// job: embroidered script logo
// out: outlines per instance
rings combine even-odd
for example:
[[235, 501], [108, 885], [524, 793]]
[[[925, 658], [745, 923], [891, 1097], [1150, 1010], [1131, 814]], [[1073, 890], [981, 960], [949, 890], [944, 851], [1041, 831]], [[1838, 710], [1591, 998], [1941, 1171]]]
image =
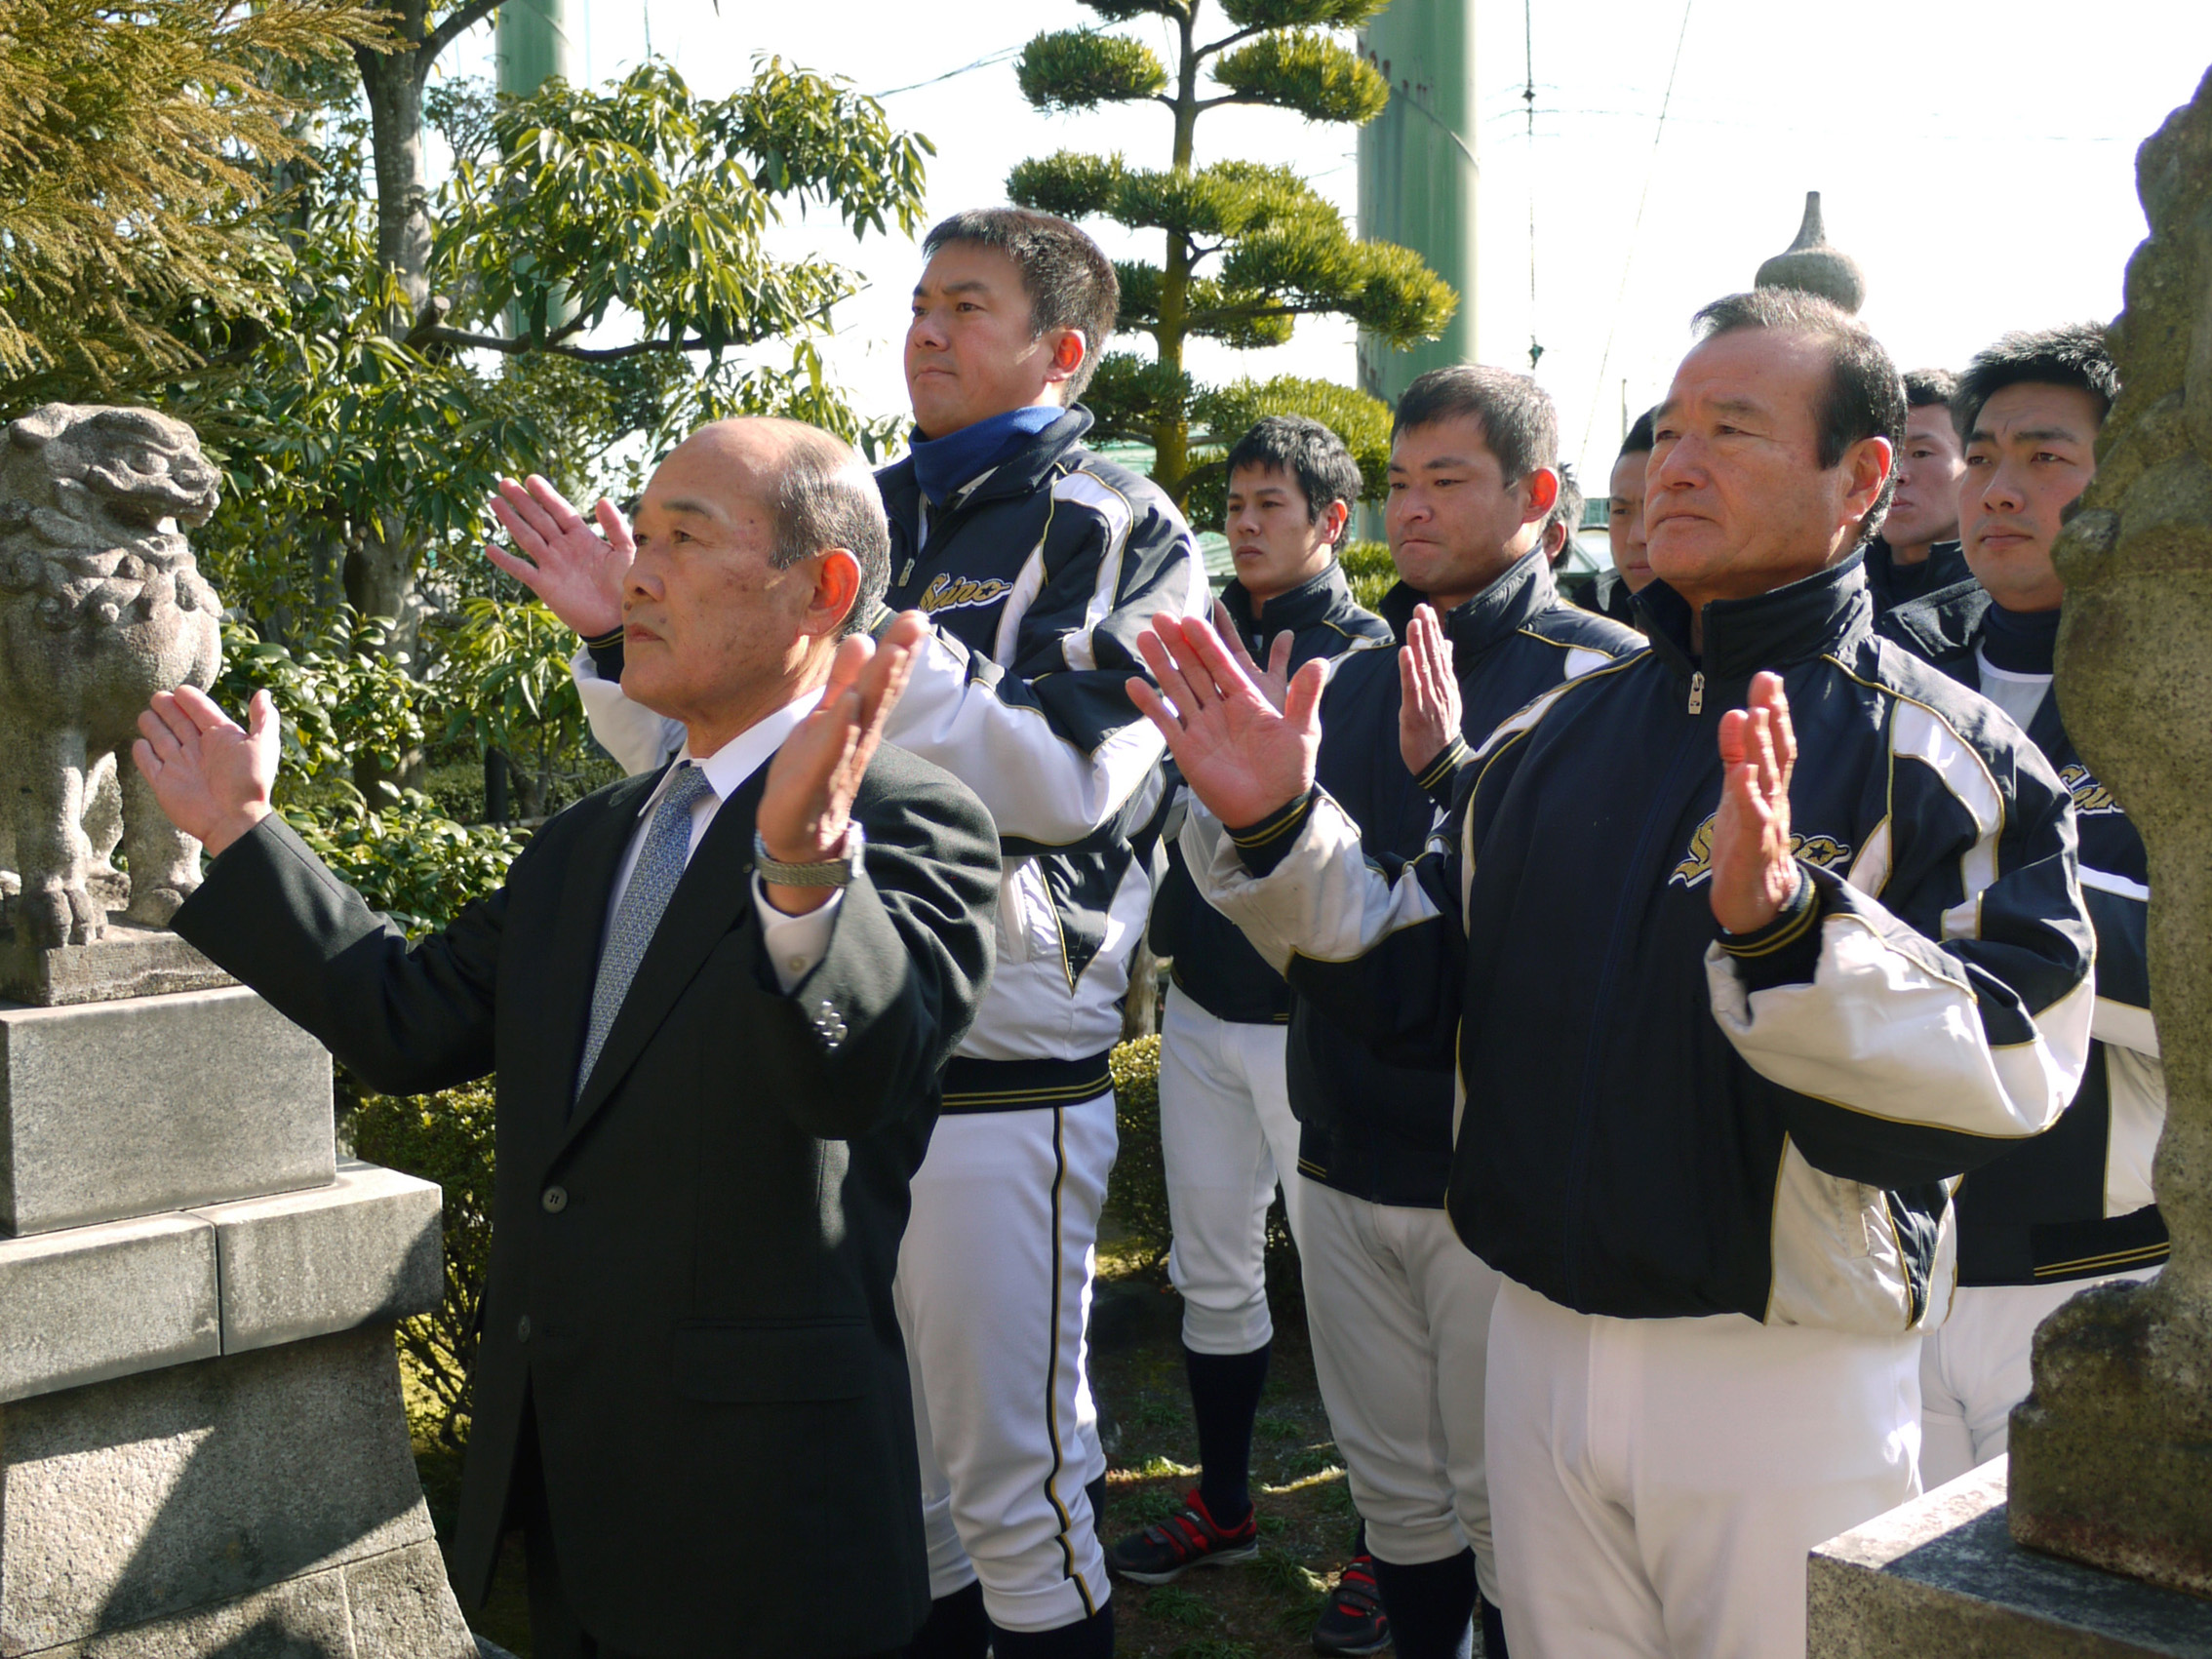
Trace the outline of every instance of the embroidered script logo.
[[931, 580], [916, 603], [918, 609], [928, 613], [954, 609], [985, 606], [997, 601], [1011, 591], [1013, 583], [1000, 578], [977, 579], [940, 574]]
[[[1716, 814], [1705, 819], [1692, 835], [1686, 856], [1675, 868], [1669, 881], [1692, 889], [1710, 878]], [[1836, 868], [1847, 861], [1853, 850], [1848, 845], [1825, 834], [1793, 834], [1792, 854], [1819, 868]]]
[[2060, 769], [2060, 778], [2071, 794], [2078, 815], [2123, 815], [2123, 810], [2110, 792], [2078, 762]]

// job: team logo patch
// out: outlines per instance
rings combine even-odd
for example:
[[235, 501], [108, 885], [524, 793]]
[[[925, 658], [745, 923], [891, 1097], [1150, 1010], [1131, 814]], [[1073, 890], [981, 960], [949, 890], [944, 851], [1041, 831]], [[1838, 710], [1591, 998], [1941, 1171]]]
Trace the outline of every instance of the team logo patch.
[[[1694, 888], [1708, 880], [1711, 874], [1715, 814], [1703, 821], [1692, 835], [1686, 854], [1674, 870], [1669, 883]], [[1795, 856], [1823, 869], [1837, 868], [1848, 861], [1854, 849], [1828, 834], [1793, 834], [1792, 850]]]
[[924, 612], [934, 613], [946, 610], [986, 606], [999, 600], [1011, 591], [1013, 583], [1000, 578], [976, 579], [940, 574], [933, 578], [917, 601], [915, 606]]
[[2078, 815], [2124, 815], [2123, 810], [2109, 790], [2096, 779], [2082, 764], [2073, 763], [2061, 769], [2059, 775], [2072, 797]]

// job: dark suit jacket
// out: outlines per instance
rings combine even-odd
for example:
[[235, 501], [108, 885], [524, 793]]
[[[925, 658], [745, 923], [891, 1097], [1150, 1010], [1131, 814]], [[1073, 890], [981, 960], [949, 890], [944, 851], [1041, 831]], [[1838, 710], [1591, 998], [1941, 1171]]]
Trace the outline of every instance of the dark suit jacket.
[[375, 1089], [413, 1094], [497, 1071], [495, 1227], [453, 1577], [465, 1600], [489, 1593], [525, 1409], [536, 1409], [547, 1497], [566, 1592], [588, 1630], [622, 1651], [710, 1656], [861, 1652], [902, 1645], [930, 1604], [906, 1364], [890, 1290], [912, 1175], [934, 1124], [940, 1067], [970, 1023], [989, 971], [1000, 847], [989, 814], [962, 783], [889, 745], [872, 763], [854, 808], [867, 835], [866, 875], [846, 891], [825, 959], [786, 997], [765, 959], [750, 883], [754, 822], [766, 769], [724, 805], [682, 878], [582, 1095], [570, 1110], [612, 881], [655, 775], [629, 778], [581, 802], [539, 830], [497, 891], [412, 949], [274, 815], [222, 853], [174, 928], [311, 1033]]

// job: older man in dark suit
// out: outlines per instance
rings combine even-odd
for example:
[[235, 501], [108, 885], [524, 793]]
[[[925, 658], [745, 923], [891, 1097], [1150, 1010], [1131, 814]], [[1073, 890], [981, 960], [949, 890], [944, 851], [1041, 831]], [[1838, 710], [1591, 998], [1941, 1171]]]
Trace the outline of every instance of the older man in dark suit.
[[[930, 1606], [908, 1384], [890, 1288], [909, 1189], [937, 1110], [939, 1067], [968, 1026], [989, 970], [999, 841], [987, 813], [961, 782], [878, 739], [924, 627], [904, 616], [874, 647], [856, 628], [885, 590], [888, 533], [873, 481], [845, 445], [796, 422], [717, 422], [674, 451], [648, 485], [624, 598], [628, 694], [684, 724], [689, 741], [671, 766], [599, 791], [541, 829], [499, 889], [415, 947], [326, 869], [269, 809], [279, 729], [265, 692], [241, 730], [195, 690], [155, 699], [135, 756], [169, 814], [216, 854], [205, 885], [175, 921], [178, 931], [317, 1036], [374, 1087], [414, 1093], [498, 1071], [496, 1227], [454, 1571], [464, 1599], [483, 1600], [506, 1525], [525, 1527], [538, 1659], [869, 1654], [902, 1646]], [[760, 1560], [783, 1561], [782, 1594], [768, 1601], [740, 1591]]]

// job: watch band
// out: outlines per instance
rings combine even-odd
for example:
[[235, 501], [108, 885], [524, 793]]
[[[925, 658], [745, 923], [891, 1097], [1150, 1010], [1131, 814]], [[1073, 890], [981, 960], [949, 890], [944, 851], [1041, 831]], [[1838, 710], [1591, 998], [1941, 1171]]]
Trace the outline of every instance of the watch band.
[[859, 822], [851, 821], [847, 825], [845, 853], [834, 859], [804, 863], [787, 863], [771, 858], [756, 826], [753, 850], [756, 871], [765, 882], [791, 887], [849, 887], [863, 869], [865, 839]]

